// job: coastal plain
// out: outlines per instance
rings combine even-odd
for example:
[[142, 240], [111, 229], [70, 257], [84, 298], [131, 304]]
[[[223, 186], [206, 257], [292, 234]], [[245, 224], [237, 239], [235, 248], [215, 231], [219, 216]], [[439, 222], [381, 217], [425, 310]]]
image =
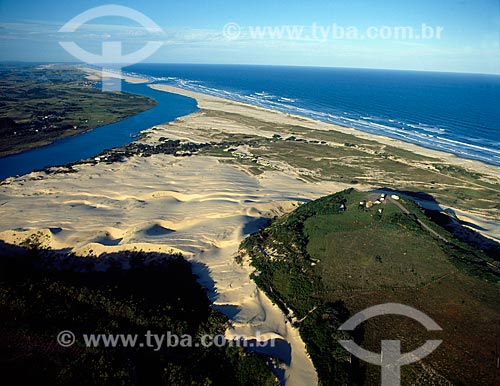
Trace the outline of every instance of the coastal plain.
[[77, 68], [59, 65], [28, 66], [22, 69], [4, 64], [0, 68], [1, 77], [0, 86], [0, 156], [5, 156], [48, 145], [57, 140], [82, 133], [138, 114], [155, 106], [157, 101], [140, 95], [118, 92], [104, 93], [96, 89], [99, 79], [88, 75]]

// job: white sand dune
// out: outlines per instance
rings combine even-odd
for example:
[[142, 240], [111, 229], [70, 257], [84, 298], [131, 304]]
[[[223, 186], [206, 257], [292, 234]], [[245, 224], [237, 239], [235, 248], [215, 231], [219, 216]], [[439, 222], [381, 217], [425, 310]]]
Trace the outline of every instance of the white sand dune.
[[317, 382], [316, 373], [297, 331], [288, 324], [283, 314], [256, 286], [250, 279], [251, 267], [238, 265], [234, 259], [240, 243], [246, 235], [257, 230], [263, 224], [262, 220], [292, 210], [298, 201], [317, 198], [346, 187], [336, 183], [306, 184], [292, 175], [271, 171], [255, 177], [234, 166], [224, 164], [214, 157], [199, 156], [186, 158], [159, 155], [148, 158], [133, 158], [124, 163], [77, 166], [79, 173], [47, 175], [33, 173], [0, 186], [0, 199], [3, 204], [0, 225], [0, 239], [18, 244], [35, 232], [41, 230], [46, 244], [54, 249], [72, 250], [81, 255], [137, 249], [147, 251], [180, 251], [189, 258], [206, 265], [209, 273], [200, 272], [200, 281], [214, 290], [209, 294], [216, 306], [236, 309], [232, 314], [234, 328], [227, 332], [228, 337], [244, 335], [261, 339], [278, 337], [290, 344], [291, 358], [283, 358], [291, 363], [286, 369], [287, 385], [311, 385]]

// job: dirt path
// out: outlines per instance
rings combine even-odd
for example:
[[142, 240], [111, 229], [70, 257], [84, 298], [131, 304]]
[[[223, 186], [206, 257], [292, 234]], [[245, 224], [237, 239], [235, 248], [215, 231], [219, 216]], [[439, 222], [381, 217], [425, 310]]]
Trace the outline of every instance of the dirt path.
[[[435, 231], [419, 219], [417, 219], [417, 222], [426, 230], [434, 236], [438, 238], [446, 243], [450, 243], [450, 241]], [[407, 214], [408, 215], [412, 213], [406, 208], [406, 207], [396, 200], [393, 199], [389, 196], [387, 196], [386, 201], [395, 205], [403, 211], [403, 213]]]

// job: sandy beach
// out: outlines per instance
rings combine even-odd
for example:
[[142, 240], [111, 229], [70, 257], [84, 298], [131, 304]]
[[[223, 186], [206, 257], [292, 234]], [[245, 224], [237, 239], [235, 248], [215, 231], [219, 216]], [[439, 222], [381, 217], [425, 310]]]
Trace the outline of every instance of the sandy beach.
[[[194, 155], [186, 158], [160, 154], [149, 157], [133, 157], [118, 163], [74, 166], [78, 173], [46, 175], [43, 171], [5, 180], [0, 186], [0, 240], [17, 245], [35, 232], [43, 232], [46, 246], [56, 250], [71, 250], [78, 255], [86, 256], [121, 250], [168, 251], [182, 252], [188, 259], [203, 264], [210, 274], [199, 271], [200, 282], [213, 290], [209, 295], [214, 304], [230, 316], [233, 326], [225, 335], [281, 339], [290, 346], [290, 354], [284, 365], [286, 385], [312, 385], [317, 383], [317, 375], [297, 330], [289, 325], [285, 316], [250, 279], [251, 268], [246, 261], [242, 266], [235, 261], [239, 245], [245, 236], [259, 229], [269, 218], [289, 212], [300, 203], [352, 187], [351, 179], [324, 178], [325, 171], [310, 170], [278, 157], [265, 156], [274, 152], [272, 137], [280, 130], [276, 127], [301, 127], [298, 137], [320, 141], [319, 133], [335, 132], [403, 150], [416, 155], [414, 159], [397, 158], [404, 178], [411, 179], [411, 167], [425, 172], [430, 165], [455, 165], [482, 174], [478, 180], [463, 179], [450, 174], [442, 183], [452, 190], [454, 181], [459, 186], [495, 191], [500, 181], [500, 168], [395, 140], [329, 124], [163, 85], [152, 85], [153, 88], [194, 98], [202, 111], [147, 130], [142, 142], [156, 145], [163, 138], [202, 143], [246, 136], [263, 138], [270, 143], [258, 155], [246, 145], [235, 146], [232, 154]], [[489, 210], [479, 206], [467, 208], [451, 201], [445, 207], [454, 208], [460, 217], [481, 228], [481, 232], [490, 238], [500, 240], [500, 227], [494, 217], [487, 217]], [[356, 188], [364, 191], [388, 185], [397, 178], [393, 172], [384, 177], [384, 169], [375, 169], [372, 164], [372, 173], [381, 182], [378, 186], [369, 178], [358, 178]], [[324, 139], [327, 149], [345, 149], [344, 143]], [[367, 157], [377, 154], [374, 146], [361, 149]], [[124, 80], [145, 83], [146, 79], [134, 79], [121, 75]], [[91, 77], [99, 76], [99, 71], [85, 69]], [[430, 182], [425, 181], [421, 185], [424, 191]], [[277, 145], [289, 145], [283, 141]]]
[[82, 66], [78, 67], [87, 74], [87, 79], [96, 81], [100, 81], [104, 78], [110, 78], [121, 79], [129, 83], [134, 84], [141, 84], [148, 83], [147, 79], [136, 76], [132, 77], [122, 73], [111, 72], [111, 71], [105, 69], [101, 71], [90, 67]]
[[198, 106], [202, 109], [216, 110], [230, 112], [245, 115], [250, 115], [256, 118], [267, 120], [279, 124], [292, 125], [297, 124], [317, 130], [330, 131], [334, 131], [356, 136], [356, 137], [407, 150], [414, 153], [430, 157], [441, 159], [451, 164], [459, 165], [482, 173], [488, 173], [499, 176], [500, 171], [500, 167], [469, 159], [459, 158], [453, 154], [426, 148], [421, 146], [388, 137], [367, 133], [357, 129], [331, 124], [300, 116], [281, 112], [224, 99], [167, 85], [151, 85], [152, 88], [193, 98], [198, 102]]

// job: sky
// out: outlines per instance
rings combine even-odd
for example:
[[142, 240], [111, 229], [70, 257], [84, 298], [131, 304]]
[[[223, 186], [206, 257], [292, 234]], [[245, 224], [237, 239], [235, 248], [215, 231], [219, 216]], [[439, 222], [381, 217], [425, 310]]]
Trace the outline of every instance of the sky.
[[[87, 22], [73, 32], [59, 32], [60, 28], [77, 15], [92, 8], [108, 4], [108, 1], [12, 0], [0, 0], [0, 60], [58, 62], [80, 61], [60, 46], [59, 41], [73, 41], [86, 51], [101, 55], [104, 42], [120, 41], [124, 54], [138, 50], [151, 40], [164, 43], [157, 51], [141, 61], [155, 63], [193, 63], [282, 65], [368, 68], [500, 74], [500, 0], [426, 0], [414, 1], [392, 0], [325, 0], [295, 1], [256, 0], [248, 1], [199, 0], [157, 0], [127, 1], [113, 0], [113, 4], [129, 7], [145, 15], [163, 31], [149, 32], [136, 21], [114, 16], [103, 16]], [[413, 27], [412, 35], [402, 35], [403, 28]]]

